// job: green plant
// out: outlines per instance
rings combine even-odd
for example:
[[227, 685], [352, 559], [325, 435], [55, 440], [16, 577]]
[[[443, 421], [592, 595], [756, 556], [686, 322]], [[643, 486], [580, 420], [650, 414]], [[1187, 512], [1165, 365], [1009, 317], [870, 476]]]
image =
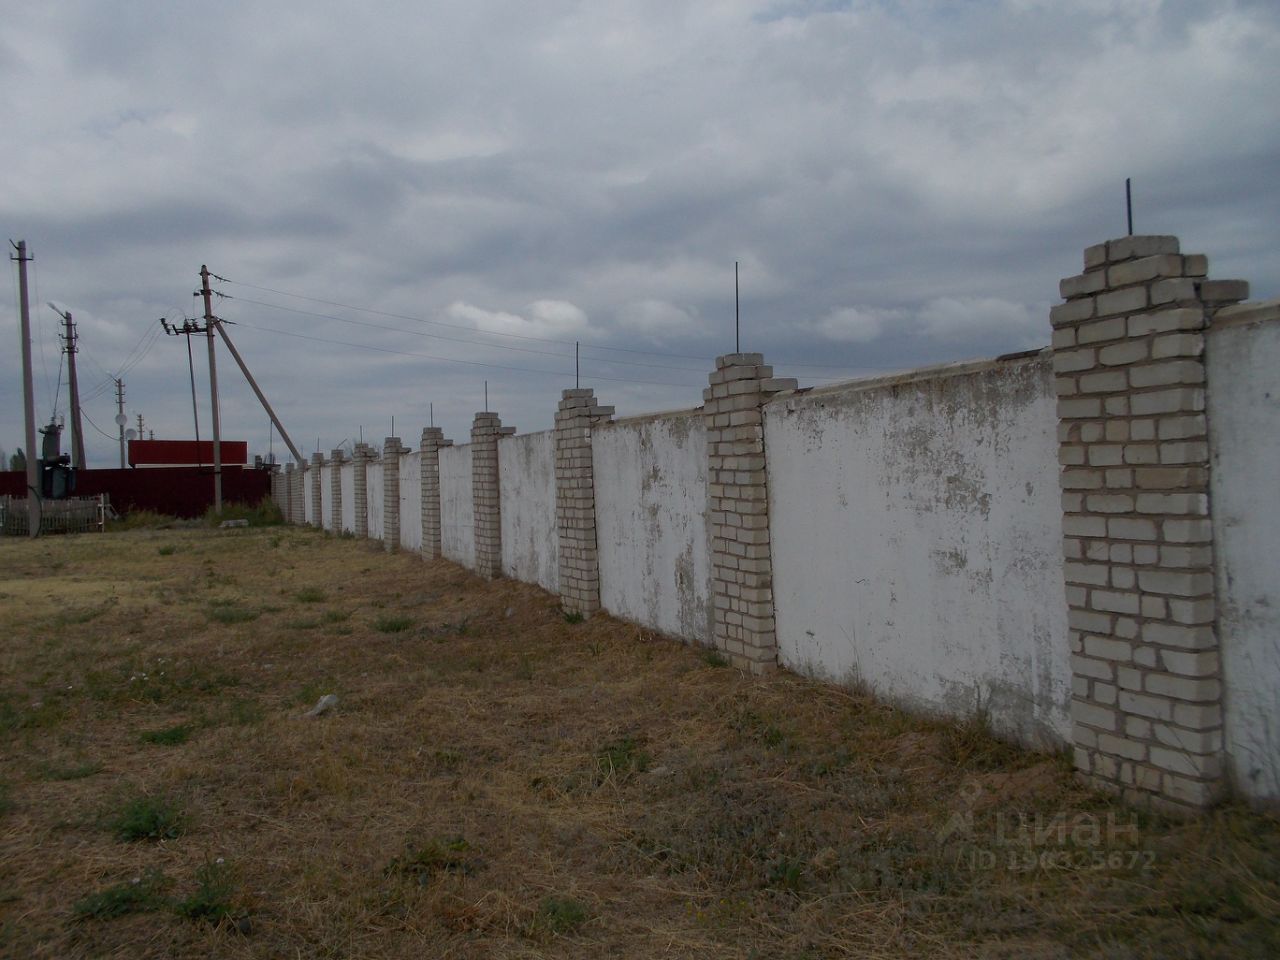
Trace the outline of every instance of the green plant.
[[333, 624], [344, 622], [350, 618], [350, 611], [342, 610], [331, 610], [326, 611], [321, 618], [322, 623]]
[[574, 932], [590, 918], [585, 905], [573, 898], [551, 896], [542, 900], [538, 908], [534, 924], [537, 929], [544, 930], [553, 935], [566, 935]]
[[229, 722], [238, 726], [248, 726], [262, 722], [265, 717], [265, 710], [256, 700], [241, 698], [236, 698], [228, 705], [227, 716]]
[[14, 805], [8, 784], [0, 781], [0, 816], [3, 816], [12, 810]]
[[76, 902], [71, 910], [75, 920], [98, 919], [110, 919], [133, 913], [155, 909], [163, 906], [164, 901], [160, 894], [165, 882], [163, 875], [159, 870], [149, 870], [139, 877], [107, 887]]
[[384, 870], [385, 875], [399, 874], [410, 877], [422, 886], [428, 885], [436, 874], [443, 872], [465, 874], [472, 872], [476, 863], [465, 855], [471, 847], [463, 837], [444, 839], [434, 838], [417, 847], [409, 843], [403, 855], [395, 857]]
[[167, 798], [142, 795], [126, 801], [116, 813], [107, 819], [107, 826], [121, 840], [125, 841], [174, 839], [182, 834], [184, 825], [184, 817], [180, 806]]
[[170, 556], [174, 554], [177, 549], [175, 545], [170, 544], [159, 547], [157, 551], [159, 556]]
[[645, 771], [649, 767], [650, 757], [633, 737], [628, 736], [605, 744], [598, 752], [596, 758], [596, 783], [601, 784], [610, 779], [621, 782], [629, 778], [632, 774]]
[[250, 527], [282, 525], [284, 521], [282, 513], [277, 505], [267, 497], [253, 505], [241, 503], [225, 503], [221, 513], [217, 513], [211, 505], [204, 515], [203, 520], [206, 526], [217, 527], [226, 520], [247, 520]]
[[584, 620], [584, 614], [580, 611], [563, 611], [563, 617], [566, 623], [573, 624], [581, 624]]
[[706, 648], [699, 653], [700, 658], [706, 665], [718, 668], [730, 666], [730, 661], [718, 650], [714, 648]]
[[111, 521], [108, 526], [111, 531], [121, 531], [139, 529], [164, 529], [171, 528], [180, 522], [178, 518], [149, 510], [141, 509], [130, 511], [118, 520]]
[[314, 603], [326, 601], [327, 596], [326, 592], [322, 589], [318, 587], [307, 587], [300, 590], [295, 593], [295, 600], [301, 603]]
[[196, 870], [196, 889], [191, 895], [174, 903], [174, 910], [181, 916], [191, 920], [201, 920], [216, 924], [234, 914], [232, 899], [235, 889], [235, 879], [231, 869], [221, 857], [214, 861], [206, 862]]
[[140, 736], [140, 740], [145, 743], [168, 746], [179, 745], [186, 742], [189, 738], [194, 728], [185, 724], [180, 724], [175, 726], [158, 730], [144, 731]]
[[45, 779], [57, 781], [68, 781], [86, 778], [102, 771], [103, 767], [102, 763], [91, 761], [85, 761], [79, 763], [63, 766], [45, 765], [42, 769], [42, 773]]
[[413, 623], [412, 619], [408, 617], [398, 616], [380, 616], [374, 622], [374, 627], [377, 631], [385, 633], [397, 633], [407, 631], [412, 627]]
[[226, 625], [254, 621], [259, 615], [258, 611], [239, 606], [229, 601], [217, 601], [210, 609], [208, 615], [210, 620]]

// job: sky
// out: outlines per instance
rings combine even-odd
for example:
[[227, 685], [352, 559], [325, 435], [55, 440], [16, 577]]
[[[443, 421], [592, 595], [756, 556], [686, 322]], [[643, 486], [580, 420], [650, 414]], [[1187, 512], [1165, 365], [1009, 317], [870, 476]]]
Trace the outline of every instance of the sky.
[[[570, 0], [383, 3], [58, 0], [7, 7], [0, 42], [0, 227], [29, 246], [37, 422], [68, 412], [57, 308], [74, 314], [89, 466], [118, 464], [113, 376], [124, 379], [126, 415], [161, 439], [195, 434], [185, 338], [166, 336], [157, 321], [201, 317], [199, 268], [216, 274], [214, 308], [303, 454], [396, 433], [412, 448], [430, 419], [461, 443], [485, 403], [521, 432], [550, 428], [561, 389], [573, 387], [576, 343], [582, 384], [623, 415], [697, 406], [716, 355], [735, 351], [734, 263], [739, 265], [740, 345], [806, 386], [1045, 346], [1059, 278], [1081, 272], [1083, 247], [1125, 234], [1124, 178], [1133, 178], [1135, 232], [1179, 235], [1183, 251], [1209, 254], [1211, 277], [1249, 279], [1255, 300], [1280, 296], [1280, 3], [1143, 0], [884, 2], [821, 0]], [[0, 298], [0, 449], [23, 446], [17, 270], [11, 262]], [[223, 437], [288, 456], [230, 355], [218, 346]], [[193, 342], [201, 437], [211, 431], [206, 344]]]

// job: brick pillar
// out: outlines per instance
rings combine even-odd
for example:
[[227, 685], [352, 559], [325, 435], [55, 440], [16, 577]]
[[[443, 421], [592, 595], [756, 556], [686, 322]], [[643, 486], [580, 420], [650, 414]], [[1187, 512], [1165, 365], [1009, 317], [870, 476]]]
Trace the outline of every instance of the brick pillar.
[[1205, 393], [1204, 332], [1214, 307], [1247, 297], [1247, 283], [1206, 280], [1207, 260], [1203, 255], [1181, 255], [1176, 237], [1131, 236], [1085, 249], [1083, 274], [1062, 280], [1060, 290], [1066, 302], [1051, 311], [1058, 406], [1066, 586], [1072, 658], [1075, 764], [1091, 783], [1167, 809], [1203, 808], [1219, 798], [1224, 781], [1223, 710], [1215, 593]]
[[389, 436], [384, 440], [383, 455], [383, 537], [385, 549], [389, 552], [397, 552], [400, 548], [400, 500], [399, 457], [403, 449], [399, 437]]
[[442, 428], [430, 427], [422, 431], [420, 446], [422, 548], [424, 558], [429, 560], [438, 559], [442, 556], [439, 451], [441, 447], [451, 446], [453, 441], [444, 439]]
[[727, 654], [733, 664], [756, 675], [776, 667], [777, 650], [773, 600], [766, 464], [762, 406], [772, 393], [796, 388], [796, 380], [772, 378], [772, 368], [764, 364], [761, 353], [720, 356], [704, 393], [704, 419], [707, 427], [709, 520], [712, 526], [713, 646]]
[[295, 525], [303, 525], [305, 521], [305, 501], [304, 496], [305, 470], [306, 466], [305, 462], [301, 462], [296, 465], [293, 473], [290, 497], [290, 521]]
[[324, 466], [324, 458], [320, 452], [316, 451], [312, 456], [310, 475], [312, 498], [312, 508], [309, 520], [310, 524], [318, 528], [323, 528], [322, 497], [322, 473]]
[[560, 598], [564, 610], [589, 616], [600, 609], [600, 581], [596, 521], [592, 451], [592, 431], [596, 423], [608, 423], [614, 412], [614, 407], [598, 406], [591, 388], [564, 390], [555, 417], [555, 473], [558, 540], [558, 574]]
[[515, 433], [515, 427], [503, 427], [497, 413], [479, 412], [475, 416], [471, 432], [476, 570], [482, 576], [492, 580], [502, 575], [502, 562], [497, 440], [500, 436]]
[[330, 506], [330, 512], [332, 530], [335, 535], [341, 535], [343, 530], [342, 514], [343, 510], [343, 500], [341, 476], [341, 470], [344, 459], [344, 451], [340, 448], [335, 448], [331, 451], [330, 464], [330, 485], [331, 489]]
[[368, 527], [367, 471], [367, 465], [370, 458], [367, 446], [358, 442], [353, 449], [353, 531], [356, 538], [367, 539], [369, 534]]
[[280, 477], [280, 497], [278, 501], [283, 519], [286, 524], [291, 522], [291, 498], [293, 463], [286, 463]]

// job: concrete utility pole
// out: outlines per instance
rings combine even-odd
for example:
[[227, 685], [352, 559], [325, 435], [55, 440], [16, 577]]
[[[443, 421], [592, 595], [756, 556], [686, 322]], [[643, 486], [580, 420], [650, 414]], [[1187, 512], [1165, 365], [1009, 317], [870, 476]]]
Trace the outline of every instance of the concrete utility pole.
[[117, 423], [119, 431], [119, 449], [120, 469], [125, 469], [126, 465], [125, 427], [127, 423], [127, 416], [124, 412], [124, 388], [122, 379], [115, 377], [116, 395], [118, 411], [115, 422]]
[[69, 385], [71, 416], [71, 455], [73, 468], [84, 469], [86, 464], [80, 406], [76, 360], [78, 350], [76, 346], [77, 336], [71, 312], [62, 312], [51, 301], [48, 305], [65, 320], [65, 349], [68, 356]]
[[29, 536], [38, 537], [39, 525], [36, 504], [39, 489], [38, 464], [38, 453], [36, 447], [35, 410], [27, 274], [26, 264], [31, 258], [27, 256], [26, 241], [20, 241], [14, 245], [17, 252], [16, 260], [19, 272], [20, 322], [25, 415], [26, 471]]
[[212, 314], [211, 301], [212, 294], [209, 282], [209, 272], [206, 265], [202, 265], [200, 272], [208, 349], [212, 411], [213, 450], [214, 460], [214, 504], [215, 514], [221, 514], [222, 508], [220, 429], [220, 416], [218, 400], [214, 331], [219, 320]]
[[217, 330], [266, 412], [288, 446], [296, 461], [300, 464], [304, 462], [300, 453], [296, 447], [249, 370], [245, 362], [222, 325], [218, 323]]

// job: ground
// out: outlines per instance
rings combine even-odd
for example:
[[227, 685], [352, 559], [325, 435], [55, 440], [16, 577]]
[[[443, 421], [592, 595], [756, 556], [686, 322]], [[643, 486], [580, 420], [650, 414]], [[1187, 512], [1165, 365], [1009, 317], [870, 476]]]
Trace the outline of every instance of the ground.
[[[751, 679], [713, 654], [602, 616], [571, 623], [548, 593], [512, 581], [485, 582], [455, 566], [309, 530], [265, 527], [243, 530], [159, 529], [0, 543], [0, 957], [25, 958], [128, 957], [1108, 957], [1280, 957], [1280, 820], [1233, 804], [1188, 823], [1140, 813], [1077, 786], [1065, 758], [1025, 752], [992, 739], [979, 716], [957, 725], [906, 715], [866, 695], [785, 674]], [[314, 718], [306, 711], [331, 692], [338, 706]]]

